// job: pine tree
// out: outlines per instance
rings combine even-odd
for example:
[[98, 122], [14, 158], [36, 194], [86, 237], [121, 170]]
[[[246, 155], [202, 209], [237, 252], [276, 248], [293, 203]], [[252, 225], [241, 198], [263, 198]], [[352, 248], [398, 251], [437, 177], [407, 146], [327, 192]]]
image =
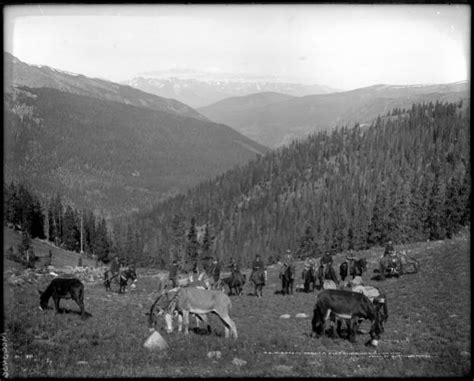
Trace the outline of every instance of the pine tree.
[[97, 228], [95, 240], [95, 246], [94, 250], [100, 260], [104, 261], [108, 261], [108, 256], [110, 252], [110, 245], [106, 223], [105, 218], [103, 218], [98, 225]]
[[187, 236], [186, 251], [186, 269], [189, 271], [193, 270], [197, 266], [199, 265], [199, 255], [198, 248], [199, 246], [197, 238], [196, 228], [195, 217], [192, 217], [190, 226], [188, 232]]
[[68, 205], [65, 212], [64, 216], [63, 231], [63, 239], [64, 247], [68, 250], [79, 252], [80, 248], [80, 234], [77, 217], [76, 213], [70, 205]]

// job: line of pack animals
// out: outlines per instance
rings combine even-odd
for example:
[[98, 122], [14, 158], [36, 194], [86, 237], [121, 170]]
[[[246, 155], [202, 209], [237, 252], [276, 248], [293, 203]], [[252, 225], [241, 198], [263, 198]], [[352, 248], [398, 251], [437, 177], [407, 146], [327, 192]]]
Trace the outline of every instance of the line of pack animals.
[[[370, 338], [364, 345], [377, 346], [381, 335], [384, 331], [384, 324], [388, 318], [387, 298], [381, 288], [361, 285], [361, 277], [367, 270], [367, 260], [350, 257], [339, 266], [340, 281], [336, 276], [331, 260], [326, 264], [322, 257], [318, 269], [314, 261], [306, 261], [302, 274], [303, 286], [296, 291], [311, 292], [316, 289], [320, 290], [313, 311], [311, 326], [311, 337], [318, 337], [324, 335], [344, 337], [355, 343], [359, 325], [363, 320], [367, 320], [372, 324], [369, 332]], [[178, 317], [178, 332], [182, 331], [183, 320], [185, 335], [188, 331], [190, 314], [195, 316], [198, 327], [200, 322], [206, 322], [209, 333], [208, 313], [215, 313], [225, 326], [225, 337], [238, 338], [236, 323], [230, 317], [231, 302], [230, 295], [241, 295], [243, 287], [246, 282], [246, 276], [237, 269], [232, 271], [230, 276], [223, 279], [210, 277], [203, 272], [195, 282], [192, 277], [179, 279], [177, 287], [171, 288], [167, 283], [163, 288], [160, 282], [157, 296], [148, 313], [148, 328], [155, 333], [159, 317], [163, 315], [166, 325], [166, 331], [170, 334], [173, 330], [173, 317]], [[60, 312], [59, 303], [61, 298], [74, 300], [79, 306], [82, 320], [87, 318], [84, 305], [84, 284], [76, 278], [58, 278], [52, 280], [44, 292], [40, 292], [40, 310], [47, 310], [49, 298], [53, 297], [56, 313]], [[399, 252], [394, 251], [379, 260], [379, 269], [375, 269], [380, 280], [393, 276], [398, 277], [406, 273], [408, 268], [412, 267], [411, 273], [419, 272], [419, 264], [417, 260], [408, 256], [405, 251]], [[111, 291], [111, 282], [115, 279], [119, 287], [119, 293], [124, 293], [129, 282], [132, 281], [132, 288], [137, 280], [136, 269], [132, 266], [124, 269], [118, 274], [112, 274], [108, 270], [104, 275], [104, 284], [107, 291]], [[295, 267], [288, 255], [288, 260], [281, 264], [280, 277], [282, 285], [281, 295], [292, 294], [295, 277]], [[255, 291], [253, 295], [261, 298], [266, 279], [266, 270], [260, 269], [252, 272], [250, 279]], [[348, 275], [353, 277], [351, 281], [346, 281]], [[345, 335], [342, 328], [344, 322], [346, 326]], [[229, 296], [226, 292], [226, 286], [229, 290]]]

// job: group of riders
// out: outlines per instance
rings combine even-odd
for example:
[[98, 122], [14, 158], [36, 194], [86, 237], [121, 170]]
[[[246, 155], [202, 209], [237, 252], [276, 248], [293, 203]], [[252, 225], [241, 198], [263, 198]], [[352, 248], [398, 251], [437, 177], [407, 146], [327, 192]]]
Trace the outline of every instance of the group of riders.
[[[332, 279], [336, 281], [336, 273], [333, 267], [333, 259], [331, 254], [327, 250], [319, 261], [319, 266], [314, 258], [309, 257], [305, 259], [303, 272], [311, 270], [318, 272], [323, 279]], [[218, 258], [213, 258], [204, 269], [200, 269], [197, 263], [194, 263], [192, 270], [188, 272], [190, 281], [201, 279], [204, 273], [216, 284], [220, 280], [222, 265]], [[122, 272], [130, 267], [124, 261], [120, 259], [118, 255], [113, 258], [110, 267], [110, 280], [114, 278], [120, 279]], [[262, 283], [265, 284], [267, 277], [267, 271], [264, 262], [258, 253], [252, 263], [250, 278], [251, 280], [255, 274], [262, 274]], [[291, 276], [294, 280], [295, 274], [295, 261], [290, 249], [287, 249], [282, 259], [281, 264], [280, 277], [289, 267]], [[174, 288], [178, 286], [178, 278], [181, 267], [175, 258], [169, 266], [169, 277], [170, 285]], [[397, 256], [393, 246], [392, 241], [388, 241], [385, 247], [384, 253], [382, 258], [387, 260], [390, 265], [396, 266]], [[240, 268], [237, 262], [231, 257], [229, 265], [225, 266], [233, 273], [240, 274]], [[346, 258], [350, 267], [356, 259], [354, 251], [350, 250]]]

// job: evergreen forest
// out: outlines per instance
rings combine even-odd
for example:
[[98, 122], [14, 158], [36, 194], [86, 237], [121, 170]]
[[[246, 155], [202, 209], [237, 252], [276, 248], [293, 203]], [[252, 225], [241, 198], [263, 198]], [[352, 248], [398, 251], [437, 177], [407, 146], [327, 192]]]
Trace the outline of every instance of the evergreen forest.
[[390, 239], [395, 244], [450, 238], [470, 222], [471, 181], [470, 154], [470, 106], [462, 103], [443, 103], [415, 104], [409, 109], [395, 109], [384, 116], [380, 116], [369, 126], [340, 127], [330, 132], [320, 132], [305, 139], [259, 156], [245, 165], [236, 167], [181, 194], [159, 203], [150, 212], [131, 215], [111, 222], [89, 210], [76, 210], [56, 195], [44, 203], [24, 184], [4, 184], [4, 225], [16, 227], [33, 238], [47, 239], [64, 249], [96, 255], [105, 263], [114, 254], [139, 265], [163, 268], [177, 258], [184, 269], [190, 269], [196, 262], [204, 264], [214, 256], [227, 264], [232, 258], [241, 266], [248, 266], [258, 252], [266, 263], [275, 263], [288, 248], [300, 259], [310, 256], [318, 257], [327, 252], [336, 253], [351, 249], [360, 250], [383, 245]]
[[383, 245], [389, 240], [396, 244], [425, 240], [441, 240], [450, 237], [470, 222], [471, 177], [470, 172], [470, 132], [469, 105], [461, 103], [414, 104], [410, 109], [395, 109], [383, 116], [379, 116], [370, 126], [339, 127], [331, 132], [321, 132], [287, 146], [260, 156], [243, 166], [237, 167], [182, 194], [158, 204], [151, 212], [139, 214], [132, 224], [143, 236], [143, 252], [139, 255], [143, 260], [164, 265], [176, 257], [183, 266], [191, 262], [216, 257], [227, 263], [233, 258], [242, 266], [248, 266], [258, 252], [267, 263], [274, 263], [288, 248], [299, 258], [310, 256], [318, 257], [325, 252], [336, 253], [350, 249], [360, 250]]

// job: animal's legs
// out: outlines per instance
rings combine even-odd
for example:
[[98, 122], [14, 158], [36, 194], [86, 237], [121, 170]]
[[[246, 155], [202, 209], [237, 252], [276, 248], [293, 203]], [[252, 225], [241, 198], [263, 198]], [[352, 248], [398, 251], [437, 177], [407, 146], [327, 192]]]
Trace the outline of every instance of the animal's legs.
[[230, 333], [232, 338], [236, 339], [238, 338], [237, 329], [235, 323], [230, 317], [228, 314], [218, 314], [224, 324], [225, 330], [225, 337], [228, 338], [229, 336], [229, 327], [230, 329]]
[[358, 318], [354, 317], [352, 317], [349, 322], [348, 329], [349, 331], [348, 336], [350, 341], [354, 343], [356, 342], [356, 335], [358, 327]]
[[59, 306], [60, 298], [56, 296], [53, 296], [53, 298], [55, 306], [56, 313], [59, 313]]
[[183, 314], [184, 328], [184, 334], [188, 334], [189, 332], [189, 311], [187, 310], [183, 310]]

